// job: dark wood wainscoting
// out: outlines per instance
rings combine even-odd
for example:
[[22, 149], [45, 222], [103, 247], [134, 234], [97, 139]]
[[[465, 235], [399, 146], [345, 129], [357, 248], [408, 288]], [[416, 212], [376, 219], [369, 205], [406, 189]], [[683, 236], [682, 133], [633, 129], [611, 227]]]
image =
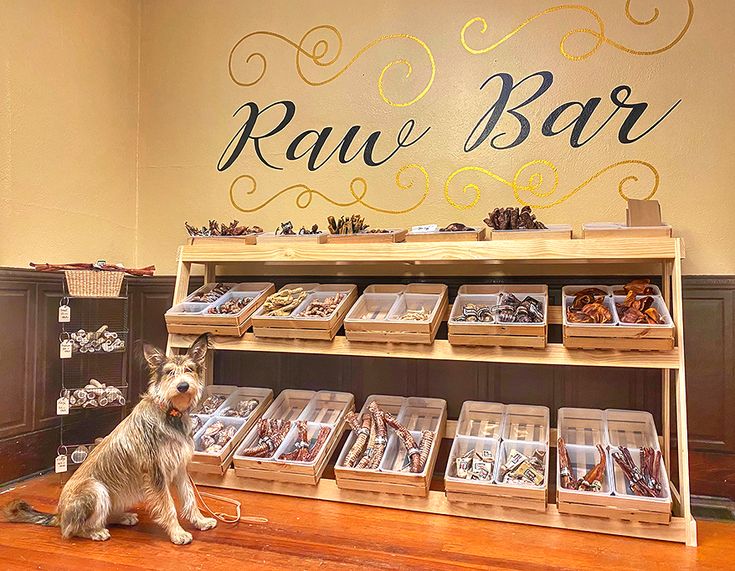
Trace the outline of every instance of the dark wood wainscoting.
[[[436, 396], [447, 399], [451, 418], [457, 416], [463, 401], [472, 399], [547, 405], [551, 409], [553, 424], [557, 408], [564, 406], [641, 409], [651, 411], [660, 427], [661, 410], [660, 374], [656, 371], [609, 368], [560, 367], [336, 357], [327, 355], [291, 355], [217, 352], [214, 375], [217, 383], [285, 388], [329, 388], [353, 392], [359, 404], [372, 393]], [[60, 389], [56, 316], [62, 289], [60, 276], [8, 269], [0, 271], [0, 392], [4, 397], [0, 402], [0, 456], [13, 461], [0, 464], [0, 483], [51, 467], [60, 435], [54, 407]], [[735, 277], [696, 277], [684, 278], [690, 445], [693, 489], [695, 494], [735, 497], [735, 415], [731, 414], [735, 407]], [[167, 337], [162, 315], [172, 302], [173, 276], [129, 280], [131, 348], [128, 382], [133, 396], [145, 391], [145, 370], [134, 357], [141, 340], [163, 345]], [[110, 430], [118, 416], [99, 414], [73, 417], [70, 431], [84, 441]], [[564, 278], [547, 279], [553, 299], [558, 294]], [[450, 297], [460, 283], [477, 279], [450, 278]], [[379, 280], [358, 278], [359, 286]], [[288, 279], [280, 277], [272, 280], [282, 286]], [[558, 326], [549, 333], [559, 341]]]

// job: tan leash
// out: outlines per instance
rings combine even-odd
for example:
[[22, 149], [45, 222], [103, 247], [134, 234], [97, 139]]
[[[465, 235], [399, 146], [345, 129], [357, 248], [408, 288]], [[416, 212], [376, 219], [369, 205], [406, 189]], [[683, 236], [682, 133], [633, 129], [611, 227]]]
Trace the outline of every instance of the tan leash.
[[[241, 516], [241, 502], [227, 497], [200, 491], [190, 475], [187, 474], [194, 491], [196, 497], [201, 507], [205, 511], [220, 522], [228, 524], [237, 524], [241, 522], [254, 523], [268, 523], [268, 518], [253, 516]], [[211, 509], [204, 499], [205, 497], [227, 503], [235, 506], [235, 515], [229, 514], [222, 512], [217, 512]]]

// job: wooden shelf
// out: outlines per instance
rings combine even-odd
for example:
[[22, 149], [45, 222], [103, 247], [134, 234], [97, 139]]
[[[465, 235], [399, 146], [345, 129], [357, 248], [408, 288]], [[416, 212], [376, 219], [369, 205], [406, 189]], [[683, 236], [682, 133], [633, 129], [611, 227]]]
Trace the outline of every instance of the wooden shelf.
[[[545, 349], [490, 347], [453, 346], [446, 340], [435, 340], [432, 345], [367, 343], [350, 342], [343, 336], [336, 336], [333, 341], [322, 341], [256, 338], [252, 333], [247, 333], [242, 337], [210, 336], [211, 347], [218, 350], [316, 354], [350, 356], [442, 360], [507, 363], [643, 368], [664, 369], [675, 369], [679, 367], [679, 350], [642, 352], [634, 351], [566, 349], [561, 343], [549, 343]], [[175, 348], [188, 348], [197, 337], [192, 335], [169, 335], [169, 346]]]
[[467, 242], [360, 244], [358, 248], [353, 244], [267, 244], [250, 246], [237, 244], [198, 244], [182, 246], [180, 250], [180, 261], [187, 263], [266, 263], [270, 265], [295, 264], [369, 264], [373, 263], [438, 264], [469, 262], [490, 264], [507, 262], [541, 264], [578, 263], [625, 263], [672, 260], [676, 257], [678, 238], [653, 238], [644, 240], [623, 238], [619, 239], [535, 240]]
[[194, 474], [197, 484], [237, 490], [274, 494], [404, 510], [548, 527], [685, 543], [687, 534], [685, 518], [673, 516], [669, 525], [652, 524], [559, 513], [555, 504], [549, 503], [546, 512], [452, 502], [448, 501], [443, 491], [430, 490], [427, 497], [420, 497], [340, 489], [332, 478], [323, 478], [314, 486], [237, 477], [233, 468], [229, 469], [223, 476], [211, 474]]

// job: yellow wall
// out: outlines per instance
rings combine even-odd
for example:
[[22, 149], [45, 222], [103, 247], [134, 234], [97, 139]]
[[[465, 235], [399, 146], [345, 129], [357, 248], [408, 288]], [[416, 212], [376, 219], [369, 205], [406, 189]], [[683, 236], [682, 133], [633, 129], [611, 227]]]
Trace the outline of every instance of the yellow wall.
[[[735, 255], [731, 254], [735, 204], [729, 185], [735, 142], [733, 123], [735, 16], [730, 0], [646, 0], [620, 1], [582, 0], [585, 9], [560, 9], [531, 18], [540, 11], [564, 4], [552, 0], [428, 1], [331, 3], [141, 0], [140, 5], [140, 88], [137, 231], [135, 200], [135, 121], [138, 2], [85, 3], [11, 2], [9, 54], [3, 54], [3, 89], [11, 101], [0, 110], [2, 203], [9, 200], [18, 251], [2, 254], [2, 265], [23, 265], [31, 258], [120, 257], [127, 261], [137, 245], [136, 264], [156, 263], [160, 273], [173, 273], [176, 246], [184, 241], [183, 221], [202, 225], [210, 218], [258, 224], [271, 231], [282, 220], [325, 226], [325, 216], [360, 212], [374, 226], [407, 226], [426, 222], [478, 224], [492, 207], [516, 204], [512, 182], [519, 169], [518, 187], [537, 171], [544, 175], [541, 192], [552, 188], [552, 164], [558, 175], [558, 189], [542, 199], [518, 188], [518, 199], [540, 205], [537, 216], [548, 223], [572, 223], [578, 233], [584, 221], [624, 220], [624, 205], [617, 184], [626, 178], [628, 195], [644, 198], [660, 179], [655, 197], [661, 202], [665, 218], [686, 241], [688, 274], [735, 274]], [[533, 128], [526, 142], [499, 152], [485, 145], [468, 154], [462, 150], [468, 134], [497, 95], [497, 87], [481, 91], [478, 86], [493, 73], [508, 72], [517, 80], [540, 70], [551, 70], [555, 80], [549, 91], [523, 110]], [[304, 160], [286, 161], [283, 154], [290, 140], [305, 129], [335, 128], [325, 148], [330, 151], [352, 125], [361, 125], [355, 150], [374, 129], [382, 131], [378, 154], [389, 150], [400, 127], [409, 119], [416, 120], [416, 133], [431, 126], [428, 135], [381, 166], [368, 167], [358, 159], [343, 165], [333, 159], [312, 173]], [[621, 83], [632, 87], [631, 101], [650, 104], [633, 133], [640, 133], [681, 98], [681, 104], [650, 133], [633, 144], [620, 144], [617, 134], [625, 114], [619, 113], [589, 144], [571, 149], [568, 132], [551, 138], [540, 134], [541, 123], [554, 108], [567, 101], [603, 98], [586, 131], [594, 130], [611, 113], [610, 91]], [[217, 170], [218, 159], [244, 119], [233, 112], [249, 100], [263, 107], [282, 98], [296, 102], [296, 117], [279, 135], [263, 141], [264, 158], [285, 167], [277, 172], [259, 163], [249, 141], [241, 157], [224, 173]], [[306, 80], [321, 84], [361, 55], [336, 79], [314, 87], [298, 76], [294, 45], [310, 28], [332, 24], [342, 34], [342, 52], [333, 66], [317, 66], [302, 56], [302, 72]], [[599, 48], [581, 61], [563, 56], [559, 42], [574, 28], [602, 29]], [[484, 17], [489, 27], [484, 36], [476, 23], [466, 33], [469, 48], [482, 48], [497, 42], [525, 21], [529, 23], [488, 53], [472, 54], [461, 44], [460, 30], [475, 17]], [[386, 103], [377, 87], [382, 68], [396, 59], [410, 62], [413, 74], [405, 79], [400, 63], [384, 72], [383, 96], [395, 102], [409, 102], [428, 89], [414, 104], [399, 107]], [[233, 54], [233, 77], [243, 83], [258, 77], [260, 52], [267, 61], [266, 75], [252, 87], [238, 85], [228, 73], [228, 58], [237, 41], [254, 32], [262, 32], [244, 40]], [[466, 166], [484, 169], [459, 173], [449, 187], [449, 199], [460, 206], [476, 198], [472, 189], [462, 194], [464, 184], [477, 184], [480, 199], [469, 209], [459, 209], [445, 198], [445, 183], [453, 172]], [[67, 211], [79, 236], [73, 245], [55, 240], [63, 223], [51, 219]], [[243, 175], [253, 176], [258, 189], [247, 195], [248, 178], [234, 185], [234, 201], [241, 209], [252, 210], [287, 188], [296, 186], [255, 212], [239, 212], [229, 198], [232, 182]], [[580, 54], [594, 46], [595, 38], [576, 34], [563, 44], [568, 54]], [[368, 184], [361, 204], [341, 208], [330, 202], [354, 202], [349, 183], [360, 176]], [[319, 38], [328, 40], [331, 57], [337, 40], [325, 29], [308, 37], [303, 47], [310, 52]], [[40, 235], [26, 230], [39, 215], [48, 231]], [[506, 113], [494, 133], [518, 128]], [[100, 230], [114, 222], [106, 243], [93, 243]], [[396, 187], [395, 174], [403, 167], [402, 183], [414, 182], [409, 190]], [[257, 128], [262, 131], [276, 118], [264, 115]], [[311, 204], [302, 210], [295, 205], [299, 194], [303, 205], [311, 195]], [[12, 134], [10, 152], [4, 150], [8, 132]], [[580, 185], [577, 194], [558, 202]], [[421, 201], [426, 176], [428, 195]]]
[[0, 0], [0, 187], [0, 265], [26, 267], [29, 262], [85, 262], [103, 258], [109, 262], [135, 264], [136, 214], [138, 65], [139, 31], [139, 2], [132, 0]]

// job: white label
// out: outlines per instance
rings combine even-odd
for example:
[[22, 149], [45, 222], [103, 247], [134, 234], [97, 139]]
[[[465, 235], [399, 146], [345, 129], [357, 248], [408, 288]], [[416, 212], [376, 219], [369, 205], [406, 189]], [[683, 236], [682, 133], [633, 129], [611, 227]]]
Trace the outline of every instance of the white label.
[[67, 359], [72, 357], [72, 343], [70, 339], [67, 339], [60, 342], [60, 359]]
[[66, 323], [70, 322], [71, 314], [70, 306], [66, 305], [60, 305], [58, 313], [58, 323]]
[[67, 456], [62, 454], [57, 456], [55, 460], [55, 473], [60, 473], [67, 472]]
[[57, 399], [57, 403], [56, 407], [57, 415], [69, 415], [69, 408], [70, 406], [68, 397], [62, 397]]
[[429, 224], [427, 225], [412, 226], [411, 233], [425, 233], [434, 232], [438, 231], [438, 224]]

